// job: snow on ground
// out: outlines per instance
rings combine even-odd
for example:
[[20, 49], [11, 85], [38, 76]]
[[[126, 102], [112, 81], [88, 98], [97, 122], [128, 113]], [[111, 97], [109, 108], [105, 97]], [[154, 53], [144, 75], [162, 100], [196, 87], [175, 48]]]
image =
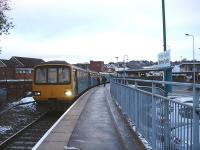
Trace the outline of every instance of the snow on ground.
[[22, 103], [34, 101], [33, 97], [26, 97], [22, 99], [21, 98], [20, 103]]
[[[20, 107], [24, 107], [24, 108], [32, 109], [33, 110], [37, 109], [35, 108], [35, 104], [33, 104], [36, 101], [33, 99], [33, 97], [26, 97], [21, 99], [22, 100], [16, 101], [9, 104], [9, 107], [14, 107], [18, 105], [20, 105]], [[20, 105], [20, 104], [23, 104], [23, 103], [28, 103], [28, 104]], [[30, 102], [29, 104], [28, 102]], [[33, 103], [31, 103], [32, 101]]]
[[152, 147], [150, 145], [142, 135], [142, 134], [137, 131], [136, 128], [135, 124], [129, 119], [127, 118], [129, 124], [132, 128], [132, 130], [136, 133], [137, 133], [138, 136], [141, 141], [144, 145], [147, 150], [152, 150]]
[[25, 103], [29, 102], [34, 101], [33, 97], [24, 97], [26, 98], [22, 98], [20, 101], [12, 102], [11, 105], [15, 105], [23, 103]]
[[13, 129], [9, 126], [0, 126], [0, 134], [3, 134], [7, 131]]
[[173, 100], [177, 100], [178, 102], [182, 102], [183, 103], [187, 101], [193, 101], [193, 97], [191, 96], [187, 96], [189, 97], [178, 97]]

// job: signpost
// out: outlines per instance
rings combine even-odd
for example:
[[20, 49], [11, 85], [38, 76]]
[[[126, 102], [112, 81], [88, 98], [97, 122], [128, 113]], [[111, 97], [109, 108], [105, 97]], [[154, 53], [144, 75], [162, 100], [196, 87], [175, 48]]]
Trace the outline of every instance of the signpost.
[[[172, 70], [170, 62], [170, 51], [165, 51], [158, 54], [158, 68], [159, 68], [164, 71], [164, 75], [163, 80], [166, 81], [172, 81]], [[163, 143], [164, 145], [164, 149], [169, 149], [170, 137], [171, 137], [170, 135], [170, 131], [171, 127], [170, 129], [169, 118], [169, 105], [170, 107], [169, 101], [164, 101], [164, 111], [163, 118], [165, 118], [164, 125], [164, 139]], [[164, 87], [165, 94], [166, 98], [168, 96], [168, 92], [171, 92], [172, 90], [172, 86], [170, 84], [166, 84], [165, 82]]]
[[[170, 57], [170, 50], [166, 51], [165, 51], [158, 54], [158, 68], [162, 69], [164, 72], [164, 76], [163, 80], [166, 81], [172, 81], [172, 70], [170, 60], [171, 60]], [[165, 89], [167, 93], [172, 91], [172, 89], [171, 85], [167, 84], [165, 84]]]
[[159, 68], [163, 68], [170, 67], [171, 66], [170, 61], [170, 50], [166, 51], [165, 51], [158, 54], [158, 66]]

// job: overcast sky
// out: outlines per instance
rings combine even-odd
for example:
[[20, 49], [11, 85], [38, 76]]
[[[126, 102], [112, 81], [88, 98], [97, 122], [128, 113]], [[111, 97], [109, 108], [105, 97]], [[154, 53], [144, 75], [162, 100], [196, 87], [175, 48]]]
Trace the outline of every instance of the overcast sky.
[[[148, 60], [157, 61], [158, 53], [163, 52], [162, 23], [162, 7], [161, 0], [11, 0], [11, 5], [12, 9], [8, 15], [13, 18], [13, 22], [15, 25], [14, 29], [10, 30], [10, 35], [0, 37], [0, 43], [2, 50], [1, 58], [8, 59], [13, 56], [31, 57], [40, 58], [47, 60], [65, 60], [71, 63], [79, 63], [88, 62], [91, 60], [99, 60], [107, 62], [117, 62], [115, 57], [119, 57], [119, 61], [123, 61], [123, 56], [128, 55], [129, 60]], [[167, 49], [171, 49], [171, 59], [174, 61], [183, 58], [192, 59], [192, 37], [185, 36], [185, 33], [193, 34], [195, 38], [195, 55], [196, 59], [200, 59], [200, 27], [200, 0], [165, 0], [167, 41]]]

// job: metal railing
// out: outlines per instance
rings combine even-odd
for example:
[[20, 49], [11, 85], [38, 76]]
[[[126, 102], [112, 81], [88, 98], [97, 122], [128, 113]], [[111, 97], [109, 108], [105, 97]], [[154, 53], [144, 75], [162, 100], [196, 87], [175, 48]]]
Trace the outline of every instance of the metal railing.
[[[199, 139], [200, 133], [200, 125], [199, 118], [200, 120], [199, 101], [199, 93], [200, 85], [197, 84], [195, 85], [191, 83], [179, 83], [175, 82], [155, 81], [149, 80], [131, 79], [127, 79], [113, 78], [111, 81], [111, 94], [114, 99], [122, 111], [135, 126], [136, 131], [140, 133], [148, 142], [151, 146], [153, 150], [180, 149], [180, 150], [187, 149], [191, 149], [195, 150], [199, 149], [200, 145]], [[165, 87], [165, 85], [171, 85], [173, 89], [172, 93], [166, 93], [158, 87]], [[144, 86], [146, 84], [149, 86]]]

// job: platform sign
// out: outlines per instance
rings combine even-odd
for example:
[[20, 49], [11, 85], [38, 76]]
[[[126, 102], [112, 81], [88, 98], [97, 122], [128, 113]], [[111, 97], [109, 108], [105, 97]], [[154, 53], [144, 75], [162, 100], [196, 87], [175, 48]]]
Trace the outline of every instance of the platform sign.
[[170, 51], [168, 50], [169, 51], [165, 51], [158, 54], [158, 67], [161, 68], [170, 67], [171, 66], [170, 61]]

